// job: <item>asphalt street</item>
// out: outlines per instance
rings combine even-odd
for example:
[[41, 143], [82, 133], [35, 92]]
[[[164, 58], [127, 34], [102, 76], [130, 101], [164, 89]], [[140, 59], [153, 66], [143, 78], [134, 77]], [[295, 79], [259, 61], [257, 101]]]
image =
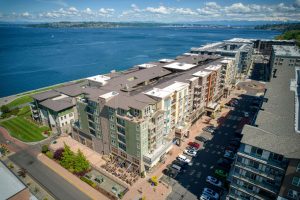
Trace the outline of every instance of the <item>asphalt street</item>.
[[[225, 150], [225, 147], [229, 145], [230, 140], [235, 137], [235, 132], [240, 132], [242, 127], [240, 122], [246, 121], [250, 121], [255, 115], [256, 110], [250, 108], [253, 101], [253, 99], [251, 96], [241, 95], [237, 106], [235, 106], [234, 110], [231, 110], [225, 118], [219, 120], [222, 121], [219, 126], [213, 135], [211, 135], [211, 140], [207, 142], [204, 148], [198, 151], [197, 156], [192, 159], [193, 165], [191, 166], [187, 166], [185, 170], [177, 175], [172, 182], [172, 193], [168, 196], [168, 200], [193, 200], [199, 199], [204, 187], [208, 187], [213, 189], [225, 195], [226, 191], [206, 183], [206, 177], [210, 175], [210, 176], [214, 176], [214, 169], [219, 168], [217, 165], [217, 161], [222, 158]], [[249, 112], [250, 115], [249, 118], [244, 117], [243, 111]], [[203, 131], [199, 130], [199, 134]], [[188, 139], [192, 141], [192, 137]], [[207, 135], [209, 133], [204, 133]]]
[[25, 168], [30, 175], [41, 185], [49, 191], [56, 199], [63, 200], [73, 200], [77, 199], [84, 200], [89, 200], [90, 198], [83, 193], [78, 189], [68, 182], [63, 178], [54, 172], [42, 163], [36, 159], [36, 157], [31, 154], [28, 150], [24, 150], [12, 155], [8, 158], [21, 167]]

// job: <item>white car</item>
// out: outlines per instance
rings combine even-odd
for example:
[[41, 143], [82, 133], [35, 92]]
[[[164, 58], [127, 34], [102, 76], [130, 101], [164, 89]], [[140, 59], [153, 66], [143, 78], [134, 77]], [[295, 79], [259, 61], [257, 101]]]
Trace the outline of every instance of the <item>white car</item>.
[[211, 176], [207, 176], [206, 181], [207, 182], [215, 186], [220, 187], [222, 186], [222, 182], [216, 178]]
[[201, 193], [211, 197], [215, 199], [219, 199], [219, 194], [213, 190], [209, 188], [204, 188], [203, 191], [203, 193]]
[[179, 155], [177, 158], [178, 160], [189, 164], [191, 161], [191, 160], [187, 158], [187, 157], [183, 155]]
[[189, 150], [185, 149], [184, 152], [186, 154], [190, 156], [195, 157], [197, 153], [197, 152], [193, 150]]
[[213, 198], [205, 194], [203, 194], [200, 196], [200, 200], [212, 200]]

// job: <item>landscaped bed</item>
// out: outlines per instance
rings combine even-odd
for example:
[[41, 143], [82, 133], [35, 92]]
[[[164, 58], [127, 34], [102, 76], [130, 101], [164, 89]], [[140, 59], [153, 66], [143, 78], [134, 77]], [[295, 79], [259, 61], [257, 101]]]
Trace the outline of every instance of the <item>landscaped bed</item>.
[[14, 118], [0, 122], [0, 125], [7, 129], [9, 131], [10, 135], [22, 141], [27, 142], [34, 142], [39, 141], [44, 139], [43, 133], [46, 131], [50, 131], [48, 127], [40, 127], [22, 117], [16, 117]]

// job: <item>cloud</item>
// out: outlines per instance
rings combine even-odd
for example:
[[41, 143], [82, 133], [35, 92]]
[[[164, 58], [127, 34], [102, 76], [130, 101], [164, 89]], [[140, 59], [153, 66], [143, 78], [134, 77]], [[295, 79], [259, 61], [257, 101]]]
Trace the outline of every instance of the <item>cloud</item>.
[[[271, 21], [278, 20], [284, 21], [291, 20], [295, 20], [300, 21], [300, 0], [296, 0], [292, 3], [266, 4], [256, 4], [258, 3], [247, 4], [243, 2], [237, 2], [225, 5], [221, 5], [213, 1], [204, 3], [200, 6], [195, 8], [187, 7], [178, 7], [162, 5], [145, 7], [141, 7], [135, 4], [131, 4], [127, 10], [116, 10], [113, 8], [85, 8], [79, 9], [73, 6], [63, 7], [59, 9], [36, 13], [23, 12], [14, 14], [10, 13], [3, 13], [0, 16], [0, 20], [6, 19], [11, 20], [21, 19], [58, 21], [61, 20], [80, 21], [89, 20], [101, 20], [106, 19], [120, 21], [147, 21], [151, 20], [156, 21], [173, 21], [171, 22], [180, 21], [189, 21], [222, 20], [247, 20], [251, 21], [258, 20], [267, 20]], [[53, 2], [63, 2], [65, 1], [45, 0], [38, 0], [36, 1]]]
[[172, 10], [164, 6], [160, 6], [156, 8], [152, 7], [148, 7], [144, 10], [146, 11], [157, 14], [170, 14], [171, 11]]

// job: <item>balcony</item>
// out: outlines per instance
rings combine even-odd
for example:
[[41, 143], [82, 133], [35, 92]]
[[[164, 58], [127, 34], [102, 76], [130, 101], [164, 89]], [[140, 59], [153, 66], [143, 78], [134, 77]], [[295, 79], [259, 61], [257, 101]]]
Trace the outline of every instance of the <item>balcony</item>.
[[253, 185], [258, 187], [268, 192], [274, 194], [272, 195], [276, 195], [279, 191], [280, 187], [275, 186], [275, 185], [273, 186], [269, 184], [264, 181], [261, 182], [256, 180], [253, 180], [236, 172], [233, 172], [232, 175], [232, 177], [236, 178]]
[[157, 148], [151, 153], [145, 154], [143, 157], [143, 161], [144, 159], [145, 164], [151, 167], [154, 165], [155, 165], [156, 161], [162, 156], [170, 149], [171, 149], [173, 142], [172, 144], [172, 140], [166, 140], [165, 138], [165, 141], [161, 146]]
[[264, 200], [268, 198], [264, 197], [263, 197], [259, 195], [252, 190], [249, 189], [244, 186], [239, 185], [235, 183], [232, 183], [231, 182], [230, 187], [234, 187], [233, 188], [242, 192], [257, 199]]
[[261, 170], [255, 168], [251, 166], [238, 161], [235, 162], [235, 166], [236, 166], [240, 168], [244, 169], [248, 171], [259, 175], [265, 178], [272, 179], [270, 180], [275, 180], [275, 175], [268, 173], [268, 171], [265, 171], [265, 172]]
[[284, 161], [280, 162], [276, 162], [271, 160], [265, 160], [255, 154], [249, 153], [251, 154], [244, 152], [237, 152], [238, 156], [241, 156], [249, 159], [252, 160], [256, 161], [260, 163], [274, 167], [274, 168], [282, 170], [284, 172], [286, 168], [288, 163]]

